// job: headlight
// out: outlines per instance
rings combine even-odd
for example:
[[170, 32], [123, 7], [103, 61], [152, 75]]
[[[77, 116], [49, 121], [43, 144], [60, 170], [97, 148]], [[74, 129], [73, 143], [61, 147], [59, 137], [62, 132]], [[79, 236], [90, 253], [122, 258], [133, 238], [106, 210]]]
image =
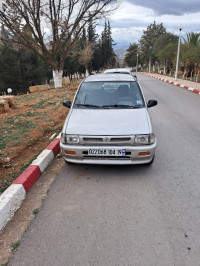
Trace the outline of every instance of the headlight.
[[78, 144], [79, 142], [79, 136], [77, 135], [69, 135], [62, 133], [61, 136], [61, 142], [64, 144]]
[[146, 145], [153, 144], [155, 142], [155, 138], [154, 134], [150, 134], [146, 135], [135, 135], [135, 142], [134, 140], [135, 145]]

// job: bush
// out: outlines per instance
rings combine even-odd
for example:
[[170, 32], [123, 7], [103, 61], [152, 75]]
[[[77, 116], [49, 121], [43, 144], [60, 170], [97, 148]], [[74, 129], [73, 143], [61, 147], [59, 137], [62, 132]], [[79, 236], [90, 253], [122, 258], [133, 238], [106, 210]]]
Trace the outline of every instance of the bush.
[[28, 52], [23, 49], [16, 50], [11, 47], [7, 45], [3, 45], [0, 50], [0, 93], [8, 91], [7, 88], [12, 88], [14, 94], [22, 94], [28, 92], [28, 87], [33, 85], [44, 84], [52, 77], [51, 70], [43, 61], [43, 60], [36, 55]]

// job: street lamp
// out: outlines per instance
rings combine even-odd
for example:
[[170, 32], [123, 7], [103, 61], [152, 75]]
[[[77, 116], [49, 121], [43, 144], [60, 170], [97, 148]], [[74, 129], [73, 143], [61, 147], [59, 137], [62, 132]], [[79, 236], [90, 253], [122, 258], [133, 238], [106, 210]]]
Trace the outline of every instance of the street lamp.
[[136, 68], [136, 74], [137, 76], [138, 64], [138, 53], [137, 55]]
[[182, 28], [180, 25], [179, 29], [180, 33], [179, 33], [178, 48], [177, 55], [176, 68], [175, 77], [175, 81], [177, 81], [178, 66], [179, 62], [180, 47], [181, 37], [181, 32]]
[[150, 53], [149, 60], [149, 74], [151, 71], [151, 52], [152, 46], [150, 46], [149, 49], [149, 55]]

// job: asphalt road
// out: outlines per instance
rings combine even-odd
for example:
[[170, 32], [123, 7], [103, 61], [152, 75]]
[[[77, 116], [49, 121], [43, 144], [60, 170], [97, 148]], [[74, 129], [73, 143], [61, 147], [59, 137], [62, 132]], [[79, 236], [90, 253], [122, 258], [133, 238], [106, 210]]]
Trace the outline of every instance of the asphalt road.
[[139, 75], [139, 80], [144, 92], [146, 99], [157, 99], [159, 104], [153, 108], [149, 109], [152, 119], [158, 145], [154, 163], [151, 167], [137, 166], [99, 166], [65, 165], [57, 176], [39, 212], [28, 229], [19, 247], [13, 255], [8, 265], [27, 265], [110, 266], [122, 265], [127, 266], [169, 266], [200, 266], [200, 136], [200, 96], [183, 89], [143, 75]]

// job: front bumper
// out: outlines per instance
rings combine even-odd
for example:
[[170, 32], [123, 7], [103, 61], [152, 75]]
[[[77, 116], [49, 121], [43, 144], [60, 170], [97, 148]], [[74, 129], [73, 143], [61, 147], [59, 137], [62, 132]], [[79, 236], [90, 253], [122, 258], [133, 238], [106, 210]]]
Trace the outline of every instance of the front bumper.
[[[69, 145], [63, 144], [61, 141], [60, 144], [61, 152], [65, 161], [73, 163], [84, 164], [92, 164], [113, 165], [121, 165], [142, 164], [150, 163], [154, 156], [156, 147], [156, 141], [155, 139], [155, 143], [151, 145], [133, 146], [110, 146], [106, 145], [104, 146], [96, 146], [87, 145], [89, 146], [81, 145]], [[95, 156], [89, 156], [87, 153], [88, 149], [94, 149], [92, 148], [108, 149], [112, 148], [121, 149], [125, 149], [126, 151], [126, 155], [121, 157]], [[147, 155], [142, 156], [138, 154], [142, 152], [148, 152], [151, 154]], [[66, 151], [71, 151], [76, 153], [77, 154], [73, 155], [66, 154]]]

